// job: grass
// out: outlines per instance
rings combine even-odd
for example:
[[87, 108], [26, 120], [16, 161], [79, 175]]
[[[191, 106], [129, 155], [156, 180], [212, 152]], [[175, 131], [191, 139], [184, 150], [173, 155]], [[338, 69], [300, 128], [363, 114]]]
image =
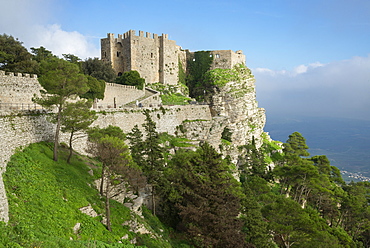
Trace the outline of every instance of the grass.
[[[21, 151], [17, 151], [11, 158], [7, 166], [7, 170], [4, 176], [4, 183], [6, 188], [9, 204], [9, 215], [10, 219], [8, 225], [0, 221], [0, 247], [130, 247], [169, 247], [165, 239], [156, 235], [155, 239], [129, 231], [129, 227], [121, 225], [126, 221], [132, 219], [140, 219], [148, 229], [154, 231], [146, 221], [130, 212], [128, 208], [117, 202], [112, 200], [111, 205], [112, 232], [109, 232], [101, 221], [104, 215], [104, 200], [100, 196], [98, 191], [93, 187], [95, 179], [99, 178], [99, 163], [88, 158], [74, 155], [71, 164], [66, 163], [67, 149], [60, 149], [58, 162], [52, 161], [52, 144], [44, 142], [32, 144]], [[82, 213], [79, 208], [91, 205], [98, 215], [97, 217], [91, 217]], [[141, 246], [135, 246], [129, 242], [133, 239], [141, 240]], [[94, 177], [87, 172], [91, 169], [88, 164], [93, 165], [94, 171]], [[73, 228], [79, 222], [81, 227], [75, 234]], [[122, 239], [125, 235], [128, 239]], [[156, 246], [150, 246], [153, 242]]]
[[192, 99], [191, 98], [184, 96], [178, 93], [174, 94], [170, 94], [166, 95], [167, 94], [161, 94], [162, 103], [165, 105], [185, 105], [189, 104], [188, 101]]

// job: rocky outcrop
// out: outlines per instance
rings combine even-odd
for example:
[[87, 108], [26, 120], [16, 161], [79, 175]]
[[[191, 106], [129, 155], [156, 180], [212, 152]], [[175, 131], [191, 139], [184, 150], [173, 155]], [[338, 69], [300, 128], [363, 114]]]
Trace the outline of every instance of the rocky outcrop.
[[[229, 155], [236, 164], [239, 153], [238, 147], [251, 143], [253, 136], [257, 147], [261, 146], [263, 142], [261, 138], [266, 119], [264, 108], [259, 108], [256, 100], [255, 81], [254, 77], [249, 69], [242, 64], [238, 64], [232, 69], [216, 69], [209, 72], [215, 86], [213, 93], [209, 95], [210, 107], [212, 118], [210, 121], [204, 120], [188, 121], [183, 123], [184, 133], [188, 139], [199, 140], [203, 140], [208, 142], [225, 155]], [[226, 131], [230, 134], [225, 135]]]

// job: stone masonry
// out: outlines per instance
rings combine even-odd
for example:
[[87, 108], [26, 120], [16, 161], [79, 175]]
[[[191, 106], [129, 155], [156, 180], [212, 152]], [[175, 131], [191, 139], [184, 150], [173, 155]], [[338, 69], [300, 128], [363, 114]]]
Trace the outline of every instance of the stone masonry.
[[37, 79], [37, 75], [32, 74], [32, 75], [28, 74], [16, 73], [6, 73], [0, 70], [0, 103], [15, 103], [32, 104], [32, 98], [34, 94], [39, 95], [42, 88]]
[[[141, 77], [145, 79], [147, 84], [160, 82], [164, 84], [176, 85], [178, 83], [179, 63], [181, 62], [185, 70], [188, 59], [192, 53], [188, 50], [184, 50], [173, 40], [169, 40], [167, 33], [160, 36], [146, 32], [140, 31], [138, 36], [134, 30], [130, 30], [122, 35], [120, 33], [116, 39], [112, 33], [108, 33], [107, 38], [101, 39], [101, 59], [105, 61], [109, 61], [118, 75], [128, 71], [133, 70], [138, 71]], [[230, 69], [235, 65], [241, 63], [245, 63], [246, 59], [244, 54], [240, 50], [235, 52], [228, 50], [216, 50], [210, 52], [213, 57], [213, 62], [211, 69], [219, 68], [224, 69]]]

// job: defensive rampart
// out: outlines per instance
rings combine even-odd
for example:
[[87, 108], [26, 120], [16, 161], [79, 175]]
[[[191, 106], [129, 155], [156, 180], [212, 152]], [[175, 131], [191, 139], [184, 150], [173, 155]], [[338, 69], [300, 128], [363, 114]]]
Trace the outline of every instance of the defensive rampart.
[[0, 70], [0, 103], [17, 103], [32, 104], [32, 98], [34, 94], [39, 95], [42, 88], [37, 79], [37, 75], [32, 74], [32, 75], [28, 74], [16, 73], [6, 73]]
[[145, 92], [146, 91], [137, 89], [135, 86], [123, 85], [111, 83], [106, 83], [106, 86], [104, 95], [104, 99], [98, 102], [98, 106], [104, 106], [109, 108], [113, 108], [122, 107], [122, 106], [135, 100], [145, 96]]
[[[0, 150], [2, 151], [0, 154], [0, 220], [8, 222], [8, 205], [5, 190], [1, 174], [5, 172], [7, 163], [14, 152], [17, 148], [26, 146], [31, 143], [42, 141], [53, 141], [55, 126], [47, 121], [46, 115], [41, 114], [33, 116], [0, 116]], [[210, 120], [212, 119], [208, 105], [187, 105], [185, 106], [165, 106], [161, 108], [148, 108], [154, 121], [157, 123], [157, 132], [167, 132], [174, 135], [178, 126], [182, 124], [184, 120]], [[98, 113], [98, 118], [93, 124], [93, 126], [99, 126], [103, 128], [112, 125], [122, 128], [124, 132], [129, 132], [137, 124], [141, 129], [145, 119], [143, 112], [143, 108], [126, 108], [121, 110], [108, 110]], [[74, 142], [74, 148], [82, 154], [86, 154], [86, 136]], [[61, 142], [68, 142], [68, 134], [62, 134]]]

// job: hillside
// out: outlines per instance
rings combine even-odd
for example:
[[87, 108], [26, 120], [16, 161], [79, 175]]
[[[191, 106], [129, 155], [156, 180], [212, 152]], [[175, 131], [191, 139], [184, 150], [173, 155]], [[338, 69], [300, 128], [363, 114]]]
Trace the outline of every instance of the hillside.
[[[94, 186], [94, 180], [99, 177], [101, 168], [96, 161], [80, 156], [73, 157], [71, 165], [66, 163], [67, 150], [62, 149], [60, 162], [52, 161], [52, 144], [43, 142], [33, 144], [14, 154], [8, 164], [7, 170], [4, 176], [5, 186], [8, 194], [10, 209], [10, 219], [7, 227], [0, 221], [0, 247], [123, 247], [127, 248], [144, 246], [151, 247], [172, 247], [174, 241], [168, 237], [174, 234], [159, 222], [148, 210], [143, 209], [143, 216], [136, 215], [123, 205], [115, 201], [111, 200], [112, 210], [112, 232], [108, 231], [103, 223], [104, 202], [101, 198], [98, 191]], [[81, 212], [84, 207], [97, 215], [93, 217]], [[131, 220], [138, 225], [136, 229], [128, 224]], [[184, 244], [175, 247], [189, 247]], [[147, 234], [140, 234], [139, 228], [142, 233], [147, 232]]]

